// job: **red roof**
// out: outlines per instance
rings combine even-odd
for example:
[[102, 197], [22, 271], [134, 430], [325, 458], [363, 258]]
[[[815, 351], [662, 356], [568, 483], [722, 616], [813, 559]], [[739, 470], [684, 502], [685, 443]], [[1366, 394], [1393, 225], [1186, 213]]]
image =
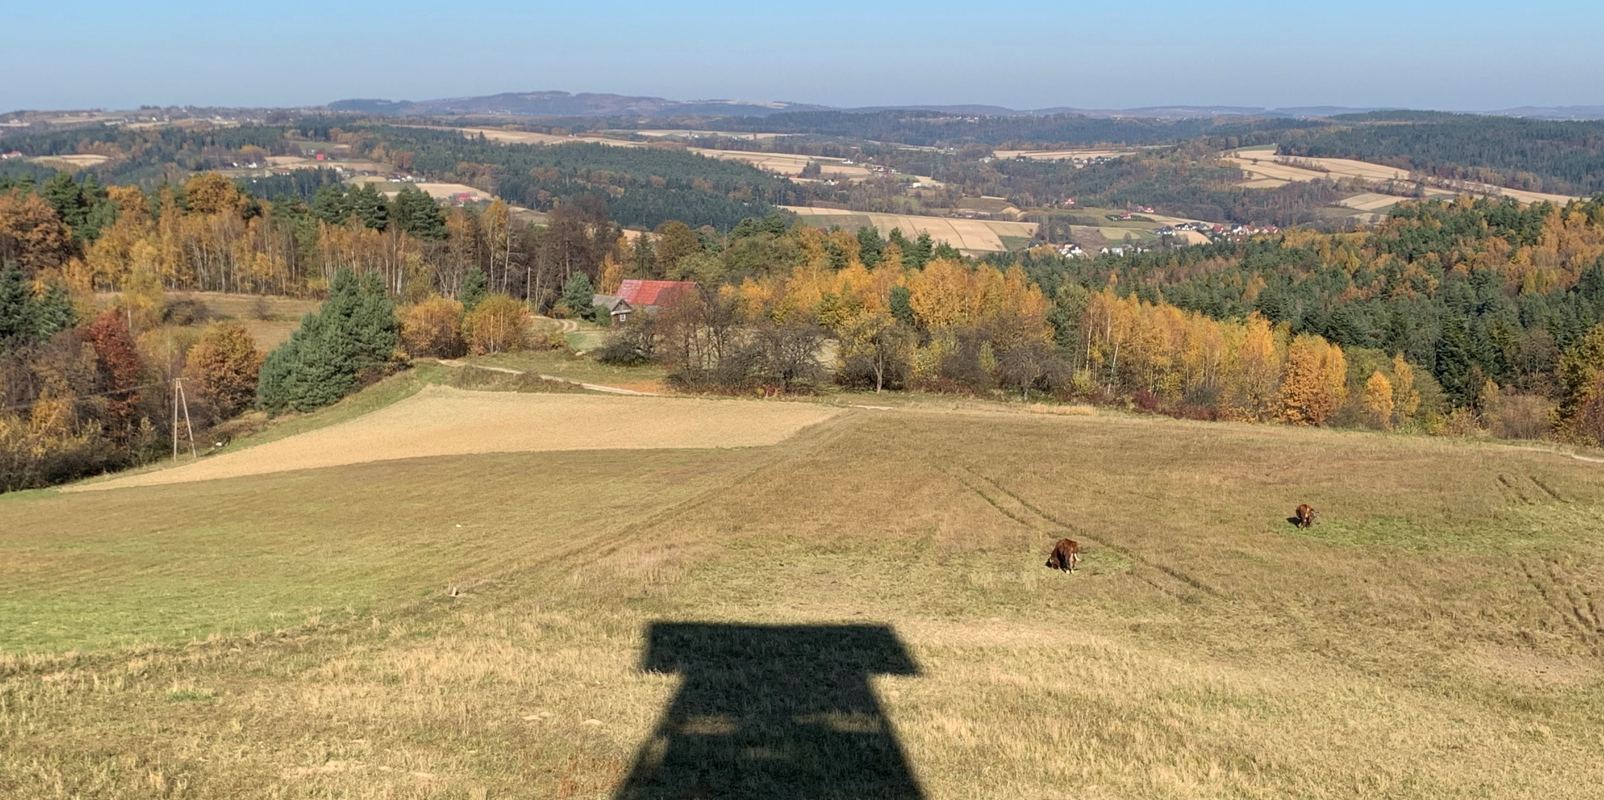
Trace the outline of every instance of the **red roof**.
[[693, 282], [685, 282], [629, 279], [622, 282], [616, 295], [635, 307], [661, 305], [669, 301], [678, 293], [693, 291], [697, 285]]

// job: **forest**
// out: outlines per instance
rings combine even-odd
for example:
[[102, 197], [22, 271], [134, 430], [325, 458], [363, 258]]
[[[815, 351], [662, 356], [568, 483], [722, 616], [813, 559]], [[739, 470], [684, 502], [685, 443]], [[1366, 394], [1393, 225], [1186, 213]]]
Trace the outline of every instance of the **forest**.
[[1319, 125], [1305, 120], [1266, 119], [1240, 120], [1225, 118], [1169, 120], [1091, 117], [1078, 114], [1058, 114], [1039, 116], [968, 116], [934, 111], [888, 110], [875, 112], [813, 111], [791, 112], [767, 116], [715, 119], [704, 123], [708, 129], [732, 132], [767, 132], [801, 134], [928, 147], [958, 147], [968, 144], [992, 145], [1019, 144], [1047, 147], [1112, 143], [1131, 144], [1177, 143], [1207, 136], [1222, 137]]
[[[805, 196], [800, 186], [742, 163], [708, 158], [676, 148], [628, 148], [579, 143], [556, 146], [502, 145], [448, 131], [378, 125], [314, 116], [283, 127], [223, 127], [134, 129], [102, 125], [55, 132], [6, 137], [5, 144], [28, 156], [87, 154], [107, 156], [108, 161], [87, 171], [105, 184], [134, 184], [153, 191], [163, 183], [181, 184], [196, 172], [228, 169], [231, 165], [337, 147], [400, 172], [421, 171], [431, 179], [475, 185], [512, 203], [541, 211], [588, 196], [604, 200], [612, 220], [648, 229], [671, 219], [728, 230], [746, 217], [766, 215], [774, 205], [801, 202]], [[287, 176], [254, 177], [247, 180], [264, 200], [293, 195], [309, 201], [317, 189], [334, 181], [330, 170], [298, 170]], [[56, 169], [20, 158], [0, 163], [0, 178], [45, 183]]]
[[1604, 121], [1550, 121], [1514, 118], [1415, 112], [1377, 112], [1333, 118], [1336, 125], [1281, 133], [1276, 139], [1257, 138], [1265, 143], [1279, 143], [1282, 155], [1351, 158], [1414, 170], [1445, 179], [1480, 181], [1517, 189], [1587, 196], [1604, 192]]

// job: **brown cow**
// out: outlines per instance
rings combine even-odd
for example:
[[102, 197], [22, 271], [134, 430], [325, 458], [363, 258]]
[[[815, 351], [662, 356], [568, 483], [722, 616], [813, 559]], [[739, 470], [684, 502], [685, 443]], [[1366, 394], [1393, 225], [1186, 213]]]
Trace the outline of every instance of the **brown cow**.
[[1047, 567], [1068, 572], [1074, 571], [1075, 564], [1078, 560], [1078, 545], [1076, 541], [1068, 539], [1060, 539], [1056, 544], [1046, 563]]
[[1298, 505], [1295, 511], [1295, 517], [1298, 527], [1306, 529], [1312, 526], [1317, 518], [1318, 514], [1312, 507], [1306, 504]]

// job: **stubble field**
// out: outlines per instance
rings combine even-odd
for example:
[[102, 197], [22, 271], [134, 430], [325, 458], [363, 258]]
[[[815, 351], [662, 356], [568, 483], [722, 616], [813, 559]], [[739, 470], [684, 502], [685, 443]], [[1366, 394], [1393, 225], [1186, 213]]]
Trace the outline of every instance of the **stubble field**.
[[[686, 797], [1147, 798], [1591, 797], [1604, 779], [1604, 547], [1602, 467], [1552, 452], [1481, 443], [1113, 416], [1065, 416], [946, 406], [932, 399], [882, 411], [851, 409], [767, 447], [607, 450], [441, 456], [88, 493], [32, 492], [0, 499], [0, 794], [30, 797]], [[1061, 535], [1080, 540], [1085, 558], [1073, 576], [1044, 569], [1045, 551]], [[1320, 524], [1300, 532], [1284, 519], [1300, 501], [1322, 511]], [[705, 401], [714, 419], [752, 403]]]

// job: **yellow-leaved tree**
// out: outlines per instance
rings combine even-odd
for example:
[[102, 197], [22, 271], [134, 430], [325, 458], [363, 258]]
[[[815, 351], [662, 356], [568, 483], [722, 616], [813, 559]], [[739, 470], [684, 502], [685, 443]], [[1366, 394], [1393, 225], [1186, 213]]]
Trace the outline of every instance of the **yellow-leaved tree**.
[[1324, 425], [1347, 400], [1346, 371], [1346, 360], [1340, 348], [1319, 336], [1301, 335], [1294, 339], [1288, 348], [1285, 372], [1281, 387], [1283, 419], [1291, 424], [1304, 425]]
[[1397, 353], [1393, 361], [1393, 388], [1394, 410], [1398, 420], [1402, 422], [1413, 418], [1417, 412], [1421, 401], [1420, 393], [1414, 388], [1414, 368], [1404, 359], [1402, 353]]
[[1391, 430], [1394, 407], [1394, 390], [1391, 382], [1379, 370], [1374, 372], [1364, 386], [1363, 402], [1373, 424], [1385, 430]]

